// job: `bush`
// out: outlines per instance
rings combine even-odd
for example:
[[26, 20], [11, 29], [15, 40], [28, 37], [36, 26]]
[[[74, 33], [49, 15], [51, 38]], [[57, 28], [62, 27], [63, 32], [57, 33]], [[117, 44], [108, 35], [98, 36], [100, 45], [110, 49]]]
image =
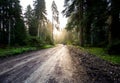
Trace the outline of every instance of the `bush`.
[[45, 43], [49, 44], [54, 45], [54, 44], [51, 37], [49, 36], [47, 36], [45, 41], [47, 41]]
[[14, 48], [16, 47], [13, 48], [12, 46], [11, 48], [1, 49], [0, 50], [0, 58], [3, 58], [16, 55], [19, 54], [26, 52], [31, 51], [37, 50], [37, 48], [33, 47], [20, 47]]
[[37, 47], [41, 45], [41, 41], [36, 37], [28, 37], [30, 38], [26, 39], [26, 42], [28, 46], [33, 46]]

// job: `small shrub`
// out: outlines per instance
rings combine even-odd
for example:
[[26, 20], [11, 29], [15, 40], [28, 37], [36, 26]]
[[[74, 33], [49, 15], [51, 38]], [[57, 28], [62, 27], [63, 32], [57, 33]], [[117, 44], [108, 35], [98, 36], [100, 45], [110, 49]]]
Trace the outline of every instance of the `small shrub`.
[[37, 37], [28, 37], [30, 38], [26, 39], [26, 42], [28, 46], [36, 46], [36, 47], [40, 46], [41, 42], [40, 41]]

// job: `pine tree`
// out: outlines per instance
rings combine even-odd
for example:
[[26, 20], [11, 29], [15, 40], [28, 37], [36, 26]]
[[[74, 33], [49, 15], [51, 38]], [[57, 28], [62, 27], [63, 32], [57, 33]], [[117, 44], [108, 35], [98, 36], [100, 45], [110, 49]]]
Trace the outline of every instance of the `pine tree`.
[[46, 15], [45, 5], [45, 1], [43, 0], [36, 0], [34, 4], [35, 8], [34, 7], [35, 14], [37, 21], [37, 25], [38, 31], [37, 29], [38, 36], [41, 40], [43, 36], [42, 37], [43, 33], [42, 35], [43, 32], [44, 24], [46, 21], [47, 20], [45, 15]]
[[[23, 19], [21, 15], [22, 13], [20, 4], [19, 0], [4, 0], [0, 1], [0, 13], [1, 11], [0, 16], [1, 20], [0, 21], [0, 26], [1, 24], [0, 29], [1, 32], [0, 37], [1, 35], [0, 41], [1, 41], [0, 43], [2, 44], [6, 44], [10, 45], [11, 44], [18, 43], [18, 44], [22, 42], [23, 42], [24, 38], [25, 40], [25, 35], [26, 31], [24, 25]], [[24, 33], [24, 37], [23, 38], [21, 33]], [[22, 30], [22, 32], [19, 31], [18, 28]], [[16, 25], [19, 24], [20, 22], [20, 25], [23, 25], [21, 26]], [[18, 39], [21, 38], [21, 40]]]
[[56, 3], [54, 2], [56, 1], [53, 1], [51, 6], [52, 10], [52, 38], [54, 42], [54, 34], [53, 33], [55, 27], [58, 31], [59, 29], [59, 14]]
[[[83, 36], [83, 27], [84, 29], [83, 21], [84, 17], [83, 19], [84, 11], [84, 0], [79, 0], [81, 1], [77, 0], [70, 0], [72, 1], [68, 0], [65, 0], [65, 10], [63, 10], [63, 14], [67, 17], [72, 16], [70, 15], [74, 15], [75, 18], [73, 19], [79, 21], [76, 23], [78, 24], [72, 27], [75, 27], [78, 29], [79, 26], [79, 34], [80, 32], [79, 38], [80, 42], [80, 46], [83, 46], [84, 44], [84, 43], [83, 39], [84, 41]], [[68, 23], [71, 24], [73, 23]], [[71, 20], [70, 22], [72, 22]], [[76, 26], [77, 26], [78, 27], [76, 27]]]
[[35, 14], [33, 10], [30, 5], [28, 5], [25, 13], [26, 23], [28, 27], [29, 35], [32, 36], [37, 36], [37, 26], [36, 21], [37, 21], [35, 17]]
[[[101, 1], [99, 0], [70, 0], [72, 1], [68, 0], [65, 0], [65, 10], [63, 12], [67, 17], [72, 16], [71, 19], [73, 20], [69, 21], [69, 25], [70, 25], [74, 28], [79, 29], [79, 33], [80, 33], [79, 37], [80, 41], [80, 45], [82, 46], [86, 44], [90, 44], [94, 43], [95, 45], [95, 42], [98, 44], [103, 41], [105, 41], [105, 36], [106, 32], [105, 34], [105, 29], [104, 29], [106, 25], [105, 21], [107, 20], [106, 10], [107, 6], [106, 0]], [[100, 35], [103, 34], [104, 36]], [[94, 38], [93, 36], [94, 34]]]

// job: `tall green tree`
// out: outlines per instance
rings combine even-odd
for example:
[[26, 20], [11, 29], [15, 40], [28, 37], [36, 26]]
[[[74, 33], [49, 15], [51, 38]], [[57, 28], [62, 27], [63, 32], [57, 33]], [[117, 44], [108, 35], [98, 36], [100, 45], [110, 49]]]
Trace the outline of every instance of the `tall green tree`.
[[[80, 34], [80, 40], [82, 39], [84, 44], [82, 45], [89, 44], [93, 46], [105, 46], [109, 45], [110, 46], [109, 50], [110, 52], [115, 51], [119, 52], [120, 44], [120, 34], [118, 29], [120, 26], [120, 4], [119, 6], [120, 0], [65, 0], [65, 10], [63, 10], [63, 12], [66, 17], [70, 17], [72, 20], [68, 22], [69, 27], [68, 25], [67, 29], [77, 28], [81, 29], [79, 30]], [[79, 27], [76, 27], [77, 26]]]
[[120, 1], [120, 0], [111, 0], [110, 5], [111, 3], [111, 11], [110, 9], [111, 21], [112, 21], [111, 24], [111, 30], [110, 28], [111, 34], [111, 41], [118, 40], [120, 40], [120, 34], [118, 28], [119, 30], [120, 24], [120, 3], [119, 5]]
[[[25, 34], [26, 32], [24, 24], [23, 19], [21, 15], [22, 13], [21, 9], [20, 2], [19, 0], [1, 0], [0, 3], [0, 20], [1, 18], [0, 22], [0, 26], [1, 24], [0, 29], [0, 34], [1, 32], [0, 37], [1, 35], [0, 40], [1, 42], [0, 43], [3, 44], [7, 45], [8, 43], [8, 45], [17, 43], [19, 44], [24, 41], [25, 38], [24, 38], [26, 34]], [[19, 31], [18, 29], [19, 27], [22, 31], [22, 32]], [[24, 34], [24, 37], [21, 36], [23, 35], [20, 33], [25, 33]], [[22, 26], [17, 26], [20, 25]], [[21, 38], [20, 40], [18, 39]], [[19, 34], [20, 34], [21, 34], [20, 36]]]
[[45, 23], [47, 19], [46, 18], [46, 14], [45, 1], [43, 0], [36, 0], [34, 3], [34, 8], [35, 14], [37, 21], [37, 25], [38, 31], [37, 29], [38, 36], [41, 40], [43, 36], [44, 37], [42, 33], [43, 33], [43, 29], [45, 24], [43, 23]]
[[[74, 15], [74, 18], [72, 19], [76, 20], [77, 24], [76, 25], [72, 25], [73, 27], [78, 29], [79, 26], [79, 33], [80, 33], [79, 37], [80, 41], [80, 45], [83, 46], [84, 44], [83, 39], [84, 41], [83, 36], [83, 29], [84, 27], [83, 22], [84, 8], [84, 0], [79, 0], [81, 1], [77, 0], [65, 0], [65, 10], [63, 10], [64, 15], [67, 17], [72, 16], [70, 15]], [[74, 23], [70, 23], [68, 24], [72, 24]], [[70, 22], [72, 22], [71, 20]], [[77, 23], [77, 21], [78, 21], [78, 22]], [[76, 26], [77, 26], [77, 27], [76, 28]]]
[[55, 2], [56, 1], [53, 1], [51, 6], [52, 12], [52, 38], [54, 42], [54, 34], [53, 33], [55, 27], [58, 31], [59, 29], [59, 12], [57, 8], [57, 6]]
[[[99, 41], [101, 41], [98, 39], [102, 39], [97, 37], [103, 36], [99, 35], [100, 34], [104, 32], [105, 24], [106, 18], [107, 20], [106, 13], [107, 4], [105, 0], [101, 1], [103, 0], [99, 1], [101, 0], [79, 0], [81, 1], [77, 0], [65, 0], [65, 10], [63, 12], [65, 15], [69, 17], [69, 16], [73, 16], [71, 18], [73, 19], [69, 22], [69, 26], [70, 25], [74, 28], [79, 29], [80, 37], [79, 35], [80, 39], [80, 45], [83, 46], [85, 44], [91, 44], [90, 40], [91, 41], [94, 43], [96, 43], [92, 40]], [[95, 37], [94, 38], [92, 34], [97, 35], [97, 33], [99, 33], [98, 35], [100, 36]], [[96, 32], [94, 31], [100, 31], [98, 32], [94, 33]], [[105, 39], [104, 36], [103, 39]]]
[[111, 55], [113, 53], [116, 54], [120, 54], [120, 48], [119, 50], [120, 46], [120, 34], [119, 30], [120, 24], [120, 4], [119, 6], [120, 0], [108, 0], [109, 6], [108, 4], [109, 17], [108, 21], [109, 19], [109, 39], [108, 37], [109, 41], [109, 47], [108, 51]]
[[32, 6], [28, 5], [25, 13], [26, 23], [28, 27], [28, 31], [30, 36], [37, 36], [37, 22], [36, 24], [37, 20], [35, 16], [35, 13], [31, 7]]

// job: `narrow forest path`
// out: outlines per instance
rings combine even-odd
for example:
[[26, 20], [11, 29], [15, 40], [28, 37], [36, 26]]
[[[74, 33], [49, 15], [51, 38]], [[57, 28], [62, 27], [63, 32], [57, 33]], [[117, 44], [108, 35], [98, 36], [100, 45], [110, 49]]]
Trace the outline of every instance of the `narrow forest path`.
[[[116, 65], [116, 70], [114, 70], [115, 72], [113, 76], [117, 75], [116, 73], [118, 71], [118, 76], [116, 76], [115, 80], [111, 79], [111, 77], [109, 77], [105, 70], [101, 70], [101, 72], [98, 72], [100, 71], [96, 68], [107, 66], [108, 70], [111, 66], [105, 64], [107, 63], [102, 60], [100, 60], [96, 58], [93, 58], [93, 56], [88, 56], [88, 54], [80, 52], [78, 49], [72, 47], [68, 47], [65, 45], [59, 45], [53, 48], [47, 49], [46, 49], [39, 51], [27, 53], [13, 57], [9, 59], [4, 60], [6, 59], [0, 61], [0, 83], [110, 83], [110, 81], [113, 83], [118, 83], [119, 80], [120, 82], [119, 73], [120, 68], [119, 66], [117, 67]], [[95, 63], [91, 62], [91, 60], [93, 61], [97, 60], [98, 60], [97, 66], [96, 63], [97, 61]], [[101, 61], [103, 62], [103, 65], [100, 65]], [[105, 76], [102, 79], [101, 76]], [[94, 67], [94, 68], [91, 67], [95, 66]], [[113, 67], [112, 70], [114, 69]], [[102, 67], [101, 69], [103, 69]], [[103, 74], [104, 72], [104, 75]], [[99, 76], [101, 77], [98, 77]]]

